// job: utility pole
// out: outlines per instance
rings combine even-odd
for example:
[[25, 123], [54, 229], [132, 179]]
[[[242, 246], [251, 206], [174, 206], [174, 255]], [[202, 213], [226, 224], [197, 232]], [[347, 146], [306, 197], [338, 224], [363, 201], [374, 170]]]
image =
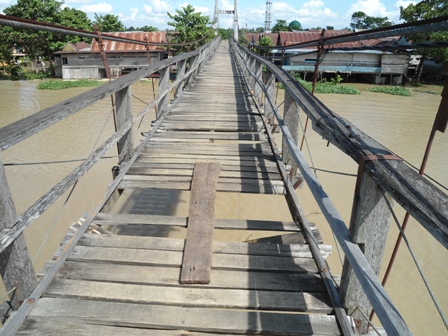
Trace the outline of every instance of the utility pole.
[[237, 14], [238, 0], [235, 0], [234, 3], [234, 36], [235, 40], [238, 41], [238, 16]]

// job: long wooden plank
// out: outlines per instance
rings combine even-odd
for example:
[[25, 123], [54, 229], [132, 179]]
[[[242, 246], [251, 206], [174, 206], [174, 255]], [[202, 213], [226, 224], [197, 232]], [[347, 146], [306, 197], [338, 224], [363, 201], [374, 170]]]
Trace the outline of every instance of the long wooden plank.
[[[128, 265], [105, 263], [95, 263], [76, 261], [66, 261], [58, 273], [56, 277], [78, 280], [100, 281], [147, 285], [168, 286], [179, 286], [179, 269], [171, 267]], [[211, 288], [234, 289], [271, 290], [288, 291], [311, 292], [316, 293], [321, 292], [325, 292], [325, 287], [319, 275], [315, 274], [306, 274], [262, 272], [220, 270], [214, 269], [211, 273], [211, 279], [210, 284], [202, 285]], [[55, 262], [51, 261], [46, 264], [39, 273], [39, 275], [45, 274], [46, 270]], [[196, 283], [195, 287], [202, 287]]]
[[194, 154], [172, 153], [158, 153], [154, 159], [154, 155], [142, 153], [139, 157], [139, 161], [146, 158], [158, 160], [168, 158], [166, 159], [178, 158], [178, 162], [183, 162], [185, 158], [185, 160], [192, 159], [196, 160], [196, 162], [203, 161], [208, 158], [215, 160], [211, 162], [216, 162], [216, 160], [229, 161], [234, 161], [236, 160], [254, 162], [254, 164], [258, 162], [263, 163], [270, 164], [276, 164], [272, 154], [267, 155], [262, 153], [254, 153], [250, 155], [242, 157], [238, 155], [229, 155], [217, 154], [213, 155], [207, 154]]
[[262, 333], [272, 335], [338, 335], [339, 331], [333, 316], [324, 315], [292, 314], [279, 314], [267, 312], [253, 312], [219, 309], [197, 308], [184, 308], [126, 303], [54, 298], [41, 298], [30, 315], [33, 318], [42, 317], [46, 318], [69, 319], [87, 323], [95, 323], [105, 325], [115, 325], [128, 327], [174, 329], [178, 329], [202, 332], [203, 331], [219, 333], [255, 334]]
[[[234, 172], [239, 172], [243, 173], [246, 172], [252, 173], [271, 174], [277, 174], [279, 169], [275, 166], [258, 166], [260, 165], [252, 166], [242, 166], [221, 164], [221, 168], [222, 174]], [[192, 171], [194, 167], [194, 163], [172, 163], [150, 162], [145, 162], [140, 160], [133, 164], [132, 169], [170, 169], [175, 170], [179, 169], [188, 170]]]
[[143, 331], [138, 328], [128, 328], [117, 326], [105, 326], [100, 324], [96, 325], [79, 321], [76, 324], [76, 319], [69, 321], [63, 321], [56, 319], [41, 317], [35, 318], [28, 318], [24, 323], [19, 331], [14, 335], [23, 336], [27, 335], [40, 336], [57, 336], [61, 335], [68, 336], [89, 336], [93, 335], [98, 336], [143, 336], [141, 335], [150, 336], [220, 336], [216, 334], [199, 334], [196, 332], [190, 332], [183, 330], [156, 330], [147, 329]]
[[235, 140], [266, 140], [266, 136], [259, 132], [218, 132], [202, 131], [204, 132], [196, 131], [189, 132], [185, 131], [166, 131], [158, 130], [154, 136], [154, 139], [161, 138], [186, 138], [194, 138], [199, 139], [204, 138], [208, 139]]
[[324, 294], [320, 293], [287, 292], [273, 291], [239, 290], [207, 288], [198, 288], [190, 286], [172, 287], [154, 286], [78, 280], [57, 278], [50, 285], [45, 293], [46, 297], [76, 298], [86, 300], [90, 299], [106, 301], [122, 302], [190, 307], [226, 308], [302, 312], [328, 314], [333, 309], [328, 304], [328, 300]]
[[212, 245], [214, 225], [215, 218], [214, 213], [214, 202], [216, 195], [216, 189], [217, 183], [220, 173], [220, 163], [196, 163], [194, 170], [191, 185], [189, 216], [185, 246], [181, 270], [180, 282], [184, 284], [206, 284], [210, 283], [210, 274], [212, 266]]
[[[128, 224], [169, 225], [186, 227], [187, 218], [183, 217], [150, 215], [126, 214], [121, 214], [99, 213], [96, 217], [94, 222], [99, 225], [119, 225]], [[275, 231], [282, 231], [297, 232], [301, 231], [300, 227], [294, 222], [276, 221], [252, 220], [225, 219], [215, 219], [215, 228], [219, 229], [240, 230], [252, 230]], [[317, 230], [314, 224], [311, 229]]]
[[[148, 168], [144, 168], [132, 167], [128, 172], [129, 175], [145, 175], [168, 176], [187, 176], [191, 177], [193, 174], [193, 169], [168, 169]], [[281, 175], [278, 173], [268, 173], [252, 172], [230, 171], [225, 171], [221, 170], [221, 174], [220, 177], [225, 178], [251, 179], [260, 179], [277, 180], [281, 180]]]
[[272, 151], [241, 151], [237, 151], [214, 149], [207, 149], [201, 150], [193, 147], [189, 149], [179, 149], [174, 146], [168, 148], [159, 149], [153, 148], [147, 148], [142, 154], [142, 156], [153, 156], [155, 157], [171, 155], [188, 155], [211, 156], [222, 156], [226, 157], [230, 156], [233, 157], [237, 156], [241, 158], [250, 157], [267, 157], [269, 158], [273, 156]]
[[[237, 166], [260, 167], [273, 167], [277, 168], [276, 162], [269, 160], [264, 159], [264, 160], [241, 158], [237, 159], [233, 159], [222, 162], [222, 165], [233, 166]], [[198, 157], [181, 158], [183, 157], [177, 159], [173, 157], [156, 157], [158, 158], [150, 157], [139, 157], [136, 161], [136, 163], [167, 163], [190, 164], [194, 164], [198, 161]], [[211, 157], [206, 158], [208, 161], [217, 162], [223, 161], [223, 158]]]
[[[85, 246], [126, 248], [173, 251], [183, 251], [185, 246], [185, 241], [180, 239], [153, 237], [144, 237], [117, 235], [111, 236], [86, 234], [80, 240], [78, 245]], [[226, 242], [216, 241], [215, 240], [212, 244], [212, 252], [222, 254], [266, 255], [267, 256], [284, 256], [304, 258], [313, 258], [308, 245], [295, 243], [291, 244], [267, 243]], [[321, 252], [326, 258], [332, 251], [331, 245], [319, 245]]]
[[[165, 266], [179, 268], [182, 262], [182, 252], [135, 249], [93, 247], [76, 246], [71, 254], [69, 255], [68, 260], [78, 261], [94, 261], [107, 262], [119, 264]], [[266, 256], [252, 256], [225, 254], [216, 254], [213, 258], [213, 269], [228, 270], [241, 270], [264, 271], [280, 272], [301, 273], [317, 273], [317, 268], [315, 262], [309, 258], [274, 257]]]
[[[261, 184], [245, 184], [219, 183], [217, 185], [217, 191], [228, 192], [255, 193], [264, 194], [268, 194], [283, 195], [285, 191], [284, 187], [277, 185], [272, 185], [269, 181]], [[164, 182], [158, 183], [154, 181], [136, 181], [126, 180], [121, 182], [118, 187], [120, 189], [137, 189], [142, 188], [166, 190], [183, 190], [187, 191], [190, 190], [190, 182]]]
[[[189, 182], [194, 181], [194, 177], [189, 176], [169, 175], [135, 175], [129, 174], [124, 177], [122, 182], [131, 181], [135, 181], [138, 183], [145, 182], [149, 181], [162, 183], [169, 182]], [[226, 183], [243, 184], [260, 184], [276, 186], [283, 186], [283, 181], [279, 180], [271, 180], [264, 176], [260, 177], [262, 178], [256, 179], [248, 179], [224, 177], [219, 177], [218, 182], [222, 184]]]

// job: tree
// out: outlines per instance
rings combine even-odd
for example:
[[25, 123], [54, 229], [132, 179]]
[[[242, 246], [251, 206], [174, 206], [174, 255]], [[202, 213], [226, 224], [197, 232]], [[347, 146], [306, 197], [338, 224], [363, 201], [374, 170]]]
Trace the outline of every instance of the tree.
[[273, 26], [272, 31], [273, 33], [277, 33], [281, 31], [288, 31], [288, 25], [286, 20], [278, 20], [277, 18], [276, 22], [277, 21], [275, 25]]
[[326, 26], [326, 30], [334, 30], [334, 26]]
[[[424, 0], [416, 4], [410, 4], [405, 8], [401, 6], [400, 9], [400, 18], [403, 19], [407, 22], [412, 22], [425, 19], [430, 19], [442, 16], [448, 15], [448, 7], [446, 4], [446, 0]], [[422, 54], [422, 56], [417, 73], [417, 82], [419, 82], [425, 58], [432, 58], [438, 62], [448, 62], [448, 48], [442, 48], [440, 49], [423, 49], [418, 52]], [[417, 42], [440, 41], [448, 41], [448, 30], [443, 30], [441, 31], [426, 33], [420, 33], [407, 36], [410, 41]]]
[[204, 16], [199, 12], [195, 12], [194, 6], [188, 5], [180, 10], [176, 10], [175, 14], [167, 13], [169, 17], [174, 21], [168, 21], [168, 25], [174, 27], [175, 33], [172, 34], [171, 42], [183, 44], [194, 42], [196, 42], [182, 47], [177, 47], [177, 53], [179, 53], [191, 51], [206, 43], [213, 38], [213, 30], [210, 26], [211, 22], [209, 16]]
[[151, 32], [156, 32], [160, 30], [157, 27], [149, 26], [146, 25], [142, 27], [136, 29], [136, 31]]
[[353, 30], [358, 29], [373, 29], [383, 27], [390, 26], [394, 23], [390, 21], [389, 21], [387, 17], [375, 17], [369, 16], [365, 13], [361, 11], [359, 11], [352, 14], [350, 26], [351, 26]]
[[226, 29], [222, 28], [218, 28], [218, 33], [221, 37], [222, 40], [226, 40], [230, 39], [230, 38], [233, 34], [233, 30], [229, 28]]
[[[61, 37], [45, 31], [32, 31], [15, 29], [8, 31], [3, 27], [0, 34], [8, 34], [3, 43], [8, 43], [7, 47], [11, 48], [13, 43], [24, 48], [25, 52], [34, 63], [36, 72], [38, 71], [37, 64], [39, 57], [43, 56], [50, 57], [57, 47], [57, 41], [61, 40]], [[60, 20], [60, 15], [61, 7], [63, 3], [55, 0], [18, 0], [16, 4], [8, 7], [4, 9], [4, 13], [7, 15], [44, 22], [58, 24]]]
[[[271, 38], [268, 36], [263, 36], [259, 41], [258, 45], [262, 47], [266, 47], [273, 46], [273, 42]], [[269, 52], [269, 49], [267, 48], [255, 48], [256, 52], [260, 55], [267, 56]]]
[[96, 24], [101, 32], [121, 32], [125, 31], [125, 27], [121, 21], [120, 20], [118, 16], [111, 14], [99, 15], [95, 13], [94, 15], [95, 21], [94, 19], [94, 24]]

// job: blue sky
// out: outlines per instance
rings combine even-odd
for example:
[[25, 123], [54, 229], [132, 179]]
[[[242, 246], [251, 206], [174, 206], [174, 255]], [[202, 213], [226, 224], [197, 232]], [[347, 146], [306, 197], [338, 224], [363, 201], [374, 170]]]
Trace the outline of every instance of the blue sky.
[[[272, 25], [279, 19], [284, 19], [288, 21], [297, 20], [301, 23], [303, 28], [310, 28], [319, 26], [323, 27], [330, 25], [338, 29], [349, 27], [351, 14], [356, 11], [362, 11], [371, 16], [387, 17], [395, 23], [399, 23], [399, 7], [408, 5], [418, 1], [398, 0], [311, 0], [300, 1], [285, 0], [281, 1], [272, 1], [271, 9], [272, 15]], [[65, 0], [65, 5], [83, 10], [93, 19], [94, 13], [101, 14], [111, 14], [118, 15], [125, 26], [132, 26], [136, 27], [150, 25], [163, 29], [167, 28], [167, 12], [171, 13], [185, 5], [190, 4], [203, 14], [213, 16], [215, 0], [194, 0], [190, 1], [180, 0], [78, 0]], [[261, 0], [257, 1], [238, 0], [238, 14], [240, 28], [249, 27], [249, 28], [264, 27], [266, 5], [266, 1]], [[224, 28], [231, 27], [233, 18], [229, 15], [220, 15], [220, 27]], [[219, 0], [219, 9], [233, 9], [234, 0]], [[0, 0], [0, 11], [16, 2], [16, 0]]]

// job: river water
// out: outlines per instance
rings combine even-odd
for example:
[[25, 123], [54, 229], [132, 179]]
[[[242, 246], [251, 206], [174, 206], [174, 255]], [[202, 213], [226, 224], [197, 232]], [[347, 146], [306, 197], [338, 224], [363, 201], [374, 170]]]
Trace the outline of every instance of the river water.
[[[79, 162], [61, 163], [51, 163], [40, 165], [16, 165], [20, 163], [28, 163], [83, 159], [109, 136], [113, 130], [110, 99], [105, 99], [21, 143], [1, 153], [8, 180], [18, 215], [22, 212], [76, 167]], [[414, 165], [419, 167], [440, 100], [440, 94], [414, 92], [412, 97], [402, 97], [366, 92], [367, 84], [353, 84], [363, 91], [357, 96], [325, 94], [317, 96], [335, 112], [353, 123], [359, 128]], [[40, 269], [57, 249], [69, 226], [86, 212], [90, 211], [101, 201], [111, 177], [110, 168], [117, 163], [116, 157], [103, 160], [81, 179], [67, 203], [68, 192], [24, 232], [36, 270]], [[396, 263], [386, 288], [411, 329], [417, 335], [443, 335], [448, 334], [432, 303], [404, 244], [402, 244]], [[36, 89], [37, 81], [19, 82], [0, 81], [0, 127], [4, 126], [87, 90], [87, 88], [68, 89], [59, 91], [40, 91]], [[406, 234], [444, 311], [448, 316], [448, 268], [448, 253], [416, 222], [411, 220]], [[274, 201], [269, 209], [254, 209], [254, 195], [219, 194], [216, 201], [216, 216], [231, 218], [252, 218], [255, 211], [258, 218], [287, 220], [287, 206]], [[306, 158], [318, 168], [356, 174], [357, 164], [310, 130], [307, 135], [307, 149], [303, 149]], [[345, 221], [349, 224], [355, 181], [354, 177], [318, 172], [318, 177]], [[314, 222], [320, 227], [325, 243], [334, 245], [334, 253], [329, 259], [333, 274], [341, 274], [341, 264], [332, 235], [309, 191], [305, 187], [297, 191], [309, 221]], [[426, 173], [443, 185], [448, 186], [448, 135], [437, 132]], [[142, 100], [147, 102], [152, 99], [152, 82], [141, 82], [133, 85], [133, 113], [138, 113], [143, 106]], [[388, 261], [398, 233], [396, 225], [392, 222], [385, 257]], [[172, 215], [185, 215], [187, 202], [181, 202]], [[147, 130], [154, 116], [148, 116], [143, 122], [138, 132]], [[405, 213], [395, 204], [398, 218], [402, 219]], [[419, 88], [441, 92], [441, 87]], [[115, 150], [111, 150], [108, 156], [116, 156]], [[225, 235], [220, 239], [234, 239]]]

